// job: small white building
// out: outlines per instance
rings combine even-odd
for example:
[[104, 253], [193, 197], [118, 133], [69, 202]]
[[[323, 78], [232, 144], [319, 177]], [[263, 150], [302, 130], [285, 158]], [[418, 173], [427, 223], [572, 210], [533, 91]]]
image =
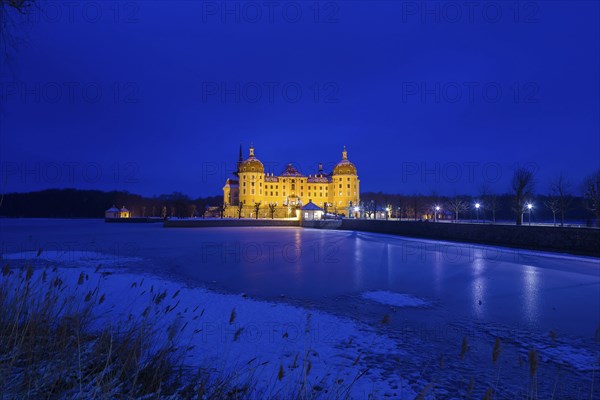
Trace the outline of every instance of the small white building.
[[322, 219], [323, 214], [324, 210], [312, 202], [310, 199], [309, 202], [301, 208], [300, 213], [300, 218], [303, 220], [318, 220]]
[[119, 212], [120, 214], [120, 218], [130, 218], [130, 211], [123, 206], [120, 210]]
[[115, 208], [117, 207], [113, 205], [112, 207], [105, 211], [105, 218], [109, 218], [113, 219], [118, 218], [130, 218], [130, 211], [123, 206], [121, 209]]

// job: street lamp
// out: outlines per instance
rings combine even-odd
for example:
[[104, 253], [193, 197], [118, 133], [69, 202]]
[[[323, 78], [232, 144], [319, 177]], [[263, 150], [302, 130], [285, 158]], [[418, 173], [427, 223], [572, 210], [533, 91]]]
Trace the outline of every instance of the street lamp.
[[480, 206], [481, 206], [480, 203], [475, 203], [476, 212], [476, 216], [478, 223], [479, 221], [479, 216], [478, 214]]
[[435, 206], [434, 221], [435, 222], [437, 222], [437, 215], [440, 210], [440, 206]]
[[529, 227], [531, 224], [531, 211], [533, 207], [534, 206], [530, 203], [527, 203], [528, 215]]

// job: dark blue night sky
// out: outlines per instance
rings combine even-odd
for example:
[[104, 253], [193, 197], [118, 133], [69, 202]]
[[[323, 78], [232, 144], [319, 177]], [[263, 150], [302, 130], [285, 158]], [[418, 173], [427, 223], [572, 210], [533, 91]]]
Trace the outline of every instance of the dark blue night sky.
[[307, 174], [315, 172], [317, 162], [337, 163], [344, 144], [362, 182], [361, 190], [400, 193], [477, 194], [484, 183], [498, 193], [508, 192], [510, 176], [516, 166], [528, 166], [536, 170], [536, 192], [547, 193], [549, 181], [562, 172], [578, 191], [581, 180], [600, 166], [599, 2], [594, 1], [570, 2], [482, 2], [470, 7], [469, 2], [359, 1], [315, 2], [220, 2], [165, 1], [56, 3], [43, 3], [18, 30], [23, 43], [2, 63], [0, 141], [4, 191], [28, 191], [51, 187], [118, 189], [148, 195], [181, 191], [193, 197], [218, 194], [235, 163], [241, 143], [246, 157], [251, 141], [268, 170], [279, 174], [290, 161]]

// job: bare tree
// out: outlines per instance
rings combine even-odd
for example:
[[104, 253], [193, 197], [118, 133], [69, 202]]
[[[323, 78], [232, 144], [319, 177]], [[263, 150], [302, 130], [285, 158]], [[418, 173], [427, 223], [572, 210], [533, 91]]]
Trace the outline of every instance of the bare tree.
[[600, 228], [600, 170], [599, 170], [584, 179], [584, 198], [586, 203], [586, 207], [593, 212], [596, 218], [596, 226]]
[[514, 171], [511, 186], [514, 195], [513, 208], [516, 214], [516, 225], [523, 225], [523, 216], [525, 209], [527, 200], [532, 197], [533, 192], [534, 178], [533, 172], [527, 168], [521, 167]]
[[458, 197], [454, 198], [448, 202], [449, 209], [455, 214], [455, 221], [458, 221], [460, 213], [466, 211], [468, 208], [468, 203], [464, 200]]
[[258, 219], [259, 215], [260, 208], [261, 206], [261, 202], [257, 202], [254, 204], [255, 218]]
[[413, 206], [412, 204], [414, 220], [416, 221], [422, 218], [418, 215], [422, 212], [422, 207], [421, 196], [420, 194], [418, 195], [414, 195], [412, 196], [412, 200]]
[[405, 214], [407, 218], [408, 217], [407, 212], [408, 207], [406, 207], [405, 202], [405, 198], [401, 196], [401, 198], [400, 196], [397, 203], [398, 215], [397, 215], [399, 220], [401, 220]]
[[33, 12], [36, 0], [0, 0], [0, 51], [2, 54], [0, 58], [0, 62], [4, 61], [8, 61], [10, 53], [16, 51], [23, 40], [20, 28], [28, 22], [30, 13]]
[[370, 200], [372, 201], [366, 203], [365, 210], [369, 218], [377, 219], [376, 218], [377, 203], [374, 200]]
[[223, 219], [227, 208], [228, 208], [228, 204], [224, 202], [220, 206], [220, 218]]
[[272, 219], [274, 219], [274, 215], [276, 210], [277, 205], [274, 203], [269, 203], [268, 205], [271, 218]]
[[484, 184], [481, 189], [481, 195], [484, 217], [485, 220], [485, 213], [488, 209], [492, 215], [492, 222], [495, 223], [496, 221], [496, 213], [498, 210], [499, 201], [498, 203], [498, 196], [490, 190], [488, 186]]
[[570, 208], [573, 199], [570, 193], [570, 184], [561, 173], [556, 179], [551, 182], [550, 188], [551, 196], [557, 199], [558, 212], [560, 217], [560, 226], [564, 226], [565, 212]]
[[548, 197], [548, 198], [544, 203], [545, 206], [552, 212], [553, 216], [553, 225], [556, 226], [556, 215], [560, 210], [560, 206], [559, 199], [555, 197]]

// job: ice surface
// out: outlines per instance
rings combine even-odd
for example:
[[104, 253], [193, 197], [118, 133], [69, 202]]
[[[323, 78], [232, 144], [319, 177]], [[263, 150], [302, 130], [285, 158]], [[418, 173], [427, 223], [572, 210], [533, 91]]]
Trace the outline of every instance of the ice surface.
[[[517, 358], [525, 358], [530, 347], [538, 350], [543, 363], [561, 365], [560, 387], [566, 387], [563, 398], [576, 397], [580, 391], [590, 391], [591, 369], [598, 352], [594, 338], [600, 322], [600, 263], [598, 259], [487, 246], [418, 239], [359, 232], [290, 228], [243, 228], [165, 229], [156, 224], [106, 224], [102, 221], [62, 220], [0, 220], [4, 258], [13, 267], [25, 256], [34, 262], [39, 248], [45, 249], [38, 257], [45, 263], [76, 267], [110, 266], [121, 272], [105, 277], [115, 297], [131, 302], [139, 292], [128, 286], [135, 280], [141, 285], [140, 270], [151, 284], [173, 292], [182, 286], [187, 299], [175, 309], [186, 322], [195, 298], [206, 313], [193, 324], [207, 323], [192, 341], [200, 340], [202, 351], [190, 353], [191, 359], [212, 357], [219, 368], [233, 368], [256, 354], [269, 361], [260, 379], [271, 385], [280, 363], [291, 366], [296, 355], [314, 360], [314, 377], [332, 379], [338, 369], [345, 382], [366, 368], [370, 368], [360, 388], [391, 396], [408, 382], [417, 392], [434, 380], [436, 394], [443, 389], [460, 398], [464, 393], [456, 391], [467, 374], [481, 375], [481, 365], [492, 366], [489, 356], [496, 337], [503, 341], [502, 384], [519, 388], [528, 378], [527, 372], [517, 369]], [[540, 398], [551, 397], [556, 377], [554, 365], [540, 366]], [[462, 361], [458, 356], [463, 336], [468, 336], [471, 352]], [[309, 312], [312, 338], [299, 343], [297, 332], [304, 331]], [[436, 371], [440, 354], [444, 355], [444, 370]], [[237, 317], [232, 325], [227, 324], [233, 307]], [[596, 364], [594, 392], [600, 388]], [[287, 369], [290, 380], [300, 368]], [[550, 330], [557, 332], [556, 341], [547, 336]], [[477, 382], [477, 390], [485, 390], [484, 382]], [[336, 326], [329, 334], [327, 322]], [[115, 311], [127, 308], [115, 303]], [[380, 323], [387, 314], [390, 323]], [[550, 385], [544, 393], [542, 383]], [[360, 352], [359, 362], [352, 366]]]

